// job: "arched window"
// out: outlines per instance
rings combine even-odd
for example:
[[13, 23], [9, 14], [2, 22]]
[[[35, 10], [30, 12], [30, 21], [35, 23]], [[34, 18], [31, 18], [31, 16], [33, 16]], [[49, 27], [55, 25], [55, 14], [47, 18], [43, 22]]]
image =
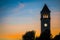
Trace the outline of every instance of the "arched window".
[[43, 18], [48, 18], [48, 16], [49, 15], [45, 14], [44, 13]]

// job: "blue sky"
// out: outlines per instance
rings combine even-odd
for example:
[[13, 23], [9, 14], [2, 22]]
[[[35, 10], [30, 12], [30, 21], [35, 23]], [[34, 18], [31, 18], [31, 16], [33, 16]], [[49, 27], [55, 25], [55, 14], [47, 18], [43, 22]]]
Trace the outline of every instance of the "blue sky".
[[[49, 6], [50, 10], [56, 11], [60, 11], [59, 7], [60, 7], [59, 3], [60, 5], [60, 0], [0, 0], [0, 7], [1, 11], [5, 12], [3, 14], [3, 15], [7, 14], [6, 11], [9, 12], [7, 11], [14, 9], [12, 8], [17, 8], [15, 7], [19, 5], [19, 3], [21, 3], [25, 4], [25, 7], [22, 9], [21, 10], [28, 9], [32, 8], [30, 9], [40, 9], [40, 11], [45, 3]], [[11, 14], [11, 13], [10, 12], [10, 14]]]

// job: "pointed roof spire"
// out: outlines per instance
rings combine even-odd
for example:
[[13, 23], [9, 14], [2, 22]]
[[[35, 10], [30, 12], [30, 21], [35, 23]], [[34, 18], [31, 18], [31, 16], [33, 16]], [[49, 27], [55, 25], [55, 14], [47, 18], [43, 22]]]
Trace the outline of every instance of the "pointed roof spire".
[[50, 11], [46, 4], [45, 4], [41, 12], [41, 13], [44, 12], [50, 12]]

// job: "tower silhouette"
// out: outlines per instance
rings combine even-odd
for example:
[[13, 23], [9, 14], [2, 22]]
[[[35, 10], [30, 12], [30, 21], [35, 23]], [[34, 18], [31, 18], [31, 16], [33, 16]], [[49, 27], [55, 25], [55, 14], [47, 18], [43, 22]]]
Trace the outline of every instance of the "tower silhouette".
[[45, 31], [45, 30], [49, 30], [50, 33], [50, 11], [47, 6], [46, 4], [45, 4], [41, 12], [41, 33]]

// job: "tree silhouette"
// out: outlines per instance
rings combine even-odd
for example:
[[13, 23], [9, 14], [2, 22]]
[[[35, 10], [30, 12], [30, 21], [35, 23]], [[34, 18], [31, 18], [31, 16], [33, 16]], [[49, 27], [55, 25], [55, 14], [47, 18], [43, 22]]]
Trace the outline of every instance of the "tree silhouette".
[[56, 35], [53, 39], [52, 36], [49, 32], [49, 30], [44, 30], [46, 31], [42, 32], [40, 36], [35, 38], [35, 32], [34, 31], [30, 31], [28, 32], [24, 35], [23, 36], [23, 40], [60, 40], [60, 34]]
[[60, 40], [60, 34], [59, 34], [55, 36], [53, 40]]
[[34, 31], [30, 31], [28, 32], [24, 35], [23, 36], [23, 40], [34, 40], [35, 38], [35, 32]]

